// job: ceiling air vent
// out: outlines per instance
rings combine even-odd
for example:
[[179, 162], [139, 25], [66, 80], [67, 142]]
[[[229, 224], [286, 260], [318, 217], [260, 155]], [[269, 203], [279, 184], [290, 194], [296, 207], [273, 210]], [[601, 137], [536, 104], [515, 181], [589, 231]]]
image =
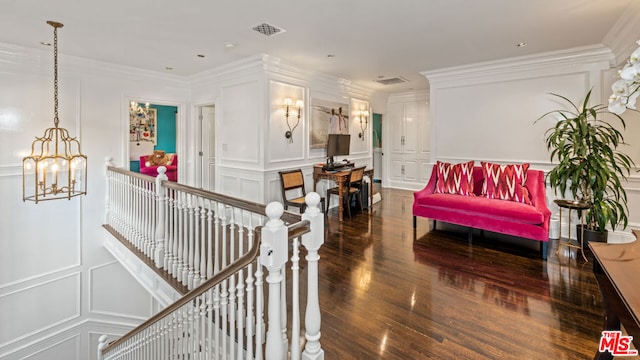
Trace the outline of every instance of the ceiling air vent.
[[391, 85], [403, 83], [408, 82], [408, 80], [402, 77], [393, 77], [395, 78], [380, 79], [376, 80], [377, 82], [382, 84], [385, 85]]
[[270, 36], [285, 32], [285, 30], [269, 24], [267, 23], [262, 23], [252, 28], [252, 30], [253, 30], [266, 36]]

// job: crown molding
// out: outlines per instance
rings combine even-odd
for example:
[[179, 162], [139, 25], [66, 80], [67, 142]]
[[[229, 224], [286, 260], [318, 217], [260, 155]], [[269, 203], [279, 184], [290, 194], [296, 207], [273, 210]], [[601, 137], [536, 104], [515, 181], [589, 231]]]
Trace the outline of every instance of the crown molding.
[[632, 1], [615, 24], [604, 37], [603, 43], [611, 49], [615, 57], [614, 66], [619, 66], [623, 64], [628, 60], [629, 56], [638, 46], [635, 41], [640, 40], [640, 2], [636, 1]]
[[[189, 84], [186, 77], [155, 71], [131, 67], [110, 63], [69, 55], [59, 54], [59, 62], [60, 72], [68, 73], [71, 72], [114, 78], [119, 78], [131, 81], [159, 80], [171, 83], [177, 87], [188, 88]], [[52, 51], [24, 47], [8, 44], [0, 43], [0, 63], [17, 69], [23, 71], [34, 73], [44, 73], [48, 74], [52, 71], [51, 67], [53, 56]]]
[[449, 82], [453, 80], [465, 80], [482, 77], [487, 77], [504, 76], [514, 74], [524, 74], [525, 71], [533, 71], [546, 70], [551, 67], [568, 66], [574, 68], [578, 65], [588, 65], [596, 63], [601, 63], [606, 67], [614, 66], [614, 57], [610, 49], [600, 44], [585, 46], [558, 51], [539, 53], [525, 56], [508, 58], [503, 59], [460, 66], [420, 72], [424, 76], [429, 80], [431, 87], [435, 87], [442, 82]]

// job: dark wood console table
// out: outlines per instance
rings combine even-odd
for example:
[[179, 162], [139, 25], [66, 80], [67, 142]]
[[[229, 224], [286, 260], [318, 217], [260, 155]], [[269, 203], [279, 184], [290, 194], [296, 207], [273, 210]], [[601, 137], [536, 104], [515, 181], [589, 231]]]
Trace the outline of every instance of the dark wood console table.
[[[640, 283], [637, 278], [640, 273], [640, 239], [626, 244], [589, 243], [589, 247], [594, 255], [594, 273], [603, 297], [605, 309], [604, 326], [603, 330], [620, 330], [620, 325], [623, 325], [628, 335], [633, 336], [633, 343], [636, 349], [640, 349]], [[600, 360], [607, 359], [613, 359], [613, 355], [609, 352], [599, 352], [597, 348], [594, 359]], [[638, 237], [638, 232], [634, 229], [634, 234]]]

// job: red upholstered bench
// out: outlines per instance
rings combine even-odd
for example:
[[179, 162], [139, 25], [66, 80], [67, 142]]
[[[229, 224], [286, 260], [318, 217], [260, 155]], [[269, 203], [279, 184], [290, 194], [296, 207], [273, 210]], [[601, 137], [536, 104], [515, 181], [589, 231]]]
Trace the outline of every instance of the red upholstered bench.
[[531, 205], [514, 201], [487, 198], [481, 194], [484, 181], [482, 166], [473, 166], [473, 196], [453, 194], [436, 193], [437, 165], [434, 165], [430, 179], [424, 189], [414, 193], [413, 214], [413, 225], [415, 230], [417, 216], [464, 226], [540, 241], [542, 257], [546, 259], [550, 217], [551, 213], [546, 204], [544, 172], [537, 170], [528, 170], [525, 186], [528, 191]]
[[[170, 165], [165, 165], [166, 169], [166, 174], [169, 181], [177, 182], [178, 174], [177, 168], [178, 164], [178, 158], [177, 154], [173, 154]], [[155, 177], [159, 174], [157, 170], [159, 166], [146, 166], [147, 158], [149, 156], [140, 156], [140, 173], [151, 176]]]

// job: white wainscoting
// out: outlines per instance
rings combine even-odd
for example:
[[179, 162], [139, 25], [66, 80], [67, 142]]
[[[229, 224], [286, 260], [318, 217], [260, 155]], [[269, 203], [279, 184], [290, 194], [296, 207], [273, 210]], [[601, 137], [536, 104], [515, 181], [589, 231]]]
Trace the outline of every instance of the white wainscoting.
[[[104, 235], [104, 246], [120, 263], [108, 264], [109, 268], [115, 269], [116, 273], [109, 273], [107, 277], [93, 274], [92, 280], [101, 283], [100, 291], [92, 290], [90, 304], [92, 312], [99, 314], [106, 314], [146, 320], [151, 314], [150, 294], [158, 301], [161, 307], [166, 307], [181, 297], [180, 293], [168, 284], [152, 269], [105, 230]], [[114, 279], [125, 282], [128, 277], [124, 276], [116, 278], [115, 276], [122, 272], [123, 268], [130, 273], [131, 281], [136, 280], [147, 292], [133, 294], [129, 293], [136, 287], [131, 284], [121, 284], [121, 289], [112, 289], [118, 286]], [[138, 299], [147, 297], [149, 300], [130, 305], [113, 303], [114, 295], [110, 288], [116, 293], [120, 293], [122, 299], [135, 295]]]
[[80, 303], [81, 296], [80, 273], [78, 272], [40, 283], [0, 296], [0, 345], [0, 349], [29, 337], [39, 337], [47, 330], [79, 318], [81, 314]]

